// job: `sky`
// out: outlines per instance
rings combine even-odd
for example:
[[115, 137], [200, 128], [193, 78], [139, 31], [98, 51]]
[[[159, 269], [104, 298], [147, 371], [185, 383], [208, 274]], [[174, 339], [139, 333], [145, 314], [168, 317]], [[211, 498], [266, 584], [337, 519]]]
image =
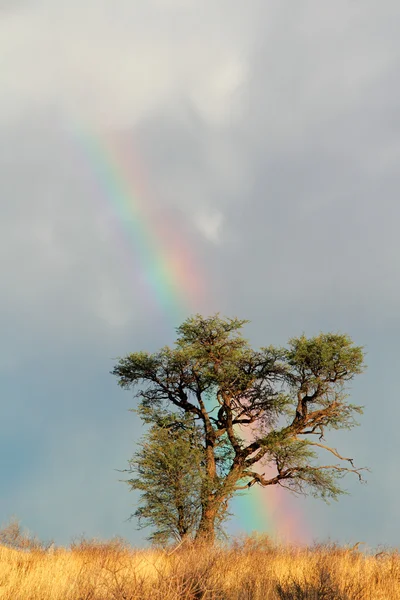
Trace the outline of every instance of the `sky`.
[[[399, 3], [394, 0], [279, 1], [275, 0], [147, 0], [143, 2], [100, 0], [0, 0], [0, 423], [0, 523], [14, 515], [37, 536], [64, 544], [81, 535], [108, 538], [118, 534], [141, 547], [147, 532], [138, 532], [134, 522], [127, 522], [136, 498], [120, 480], [142, 432], [139, 420], [127, 410], [136, 404], [131, 393], [120, 389], [110, 373], [118, 356], [141, 349], [151, 351], [173, 342], [178, 321], [149, 282], [143, 248], [125, 227], [82, 139], [90, 139], [107, 157], [108, 148], [117, 148], [132, 176], [132, 204], [137, 210], [136, 232], [157, 241], [158, 256], [169, 261], [171, 282], [180, 264], [182, 273], [173, 295], [188, 314], [217, 312], [250, 320], [245, 333], [255, 347], [270, 344], [284, 345], [290, 337], [324, 331], [344, 331], [366, 349], [368, 370], [352, 383], [351, 400], [366, 407], [360, 428], [328, 438], [343, 454], [370, 468], [365, 486], [349, 476], [344, 483], [351, 494], [328, 506], [317, 500], [289, 498], [285, 509], [304, 539], [395, 546], [399, 543], [398, 497], [400, 493], [397, 382], [400, 286], [399, 267], [400, 177]], [[247, 514], [255, 510], [251, 499], [239, 500], [230, 528], [231, 532], [249, 529]], [[259, 507], [258, 524], [272, 522], [266, 499], [264, 515]]]

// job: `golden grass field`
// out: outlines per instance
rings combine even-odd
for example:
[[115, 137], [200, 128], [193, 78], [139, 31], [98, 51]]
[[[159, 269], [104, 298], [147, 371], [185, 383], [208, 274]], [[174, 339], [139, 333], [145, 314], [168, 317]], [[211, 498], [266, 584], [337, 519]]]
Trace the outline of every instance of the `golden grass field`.
[[265, 538], [252, 538], [236, 542], [231, 548], [182, 547], [173, 552], [150, 550], [134, 550], [118, 540], [107, 542], [85, 541], [72, 545], [70, 549], [58, 548], [51, 552], [39, 548], [20, 552], [0, 545], [0, 598], [6, 600], [251, 600], [396, 600], [400, 599], [400, 555], [395, 551], [368, 555], [358, 551], [332, 546], [323, 546], [311, 548], [275, 547]]

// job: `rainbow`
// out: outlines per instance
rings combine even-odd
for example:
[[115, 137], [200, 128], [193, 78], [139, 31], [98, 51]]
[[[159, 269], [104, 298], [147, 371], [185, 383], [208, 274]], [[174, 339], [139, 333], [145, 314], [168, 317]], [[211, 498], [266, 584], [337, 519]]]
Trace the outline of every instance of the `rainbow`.
[[79, 126], [75, 119], [74, 136], [85, 168], [91, 177], [96, 187], [96, 198], [100, 199], [102, 212], [114, 226], [114, 237], [116, 244], [120, 245], [129, 271], [136, 270], [147, 288], [146, 301], [163, 313], [173, 324], [178, 325], [192, 312], [189, 307], [201, 305], [204, 299], [203, 279], [200, 268], [195, 262], [189, 243], [185, 243], [182, 233], [177, 234], [176, 227], [170, 220], [165, 212], [155, 215], [156, 204], [149, 192], [143, 168], [131, 143], [124, 143], [121, 136], [99, 133], [98, 129]]
[[[255, 485], [250, 492], [251, 496], [238, 497], [234, 501], [235, 513], [240, 514], [239, 526], [241, 530], [249, 534], [254, 532], [266, 534], [276, 543], [304, 544], [312, 541], [310, 535], [310, 530], [304, 521], [304, 516], [300, 516], [299, 511], [295, 504], [297, 500], [292, 497], [288, 491], [276, 486], [270, 486], [265, 488]], [[271, 472], [271, 477], [275, 474]]]
[[[99, 203], [95, 208], [102, 211], [109, 222], [113, 224], [113, 235], [115, 244], [120, 246], [121, 254], [125, 260], [130, 274], [136, 270], [134, 285], [137, 294], [137, 271], [145, 285], [147, 292], [144, 302], [151, 304], [150, 309], [156, 309], [177, 327], [191, 312], [202, 312], [200, 308], [204, 301], [205, 280], [183, 235], [165, 213], [157, 216], [154, 212], [158, 203], [151, 196], [144, 169], [131, 143], [123, 143], [121, 136], [101, 133], [99, 128], [88, 126], [89, 121], [82, 123], [73, 118], [74, 146], [80, 150], [80, 164], [92, 178]], [[248, 493], [234, 499], [233, 507], [238, 519], [239, 528], [248, 533], [255, 531], [267, 533], [277, 541], [303, 541], [306, 533], [299, 527], [300, 520], [293, 505], [288, 498], [289, 493], [275, 486], [265, 489], [254, 486]]]
[[[273, 542], [280, 544], [300, 544], [311, 542], [310, 529], [306, 525], [304, 516], [300, 517], [299, 511], [296, 505], [296, 498], [288, 491], [277, 485], [264, 488], [255, 484], [250, 491], [236, 497], [233, 502], [236, 514], [240, 514], [239, 529], [243, 532], [250, 534], [255, 532], [268, 535]], [[250, 443], [254, 440], [250, 427], [241, 430], [240, 434], [245, 442]], [[262, 470], [266, 477], [274, 477], [276, 473], [273, 468], [263, 464]]]

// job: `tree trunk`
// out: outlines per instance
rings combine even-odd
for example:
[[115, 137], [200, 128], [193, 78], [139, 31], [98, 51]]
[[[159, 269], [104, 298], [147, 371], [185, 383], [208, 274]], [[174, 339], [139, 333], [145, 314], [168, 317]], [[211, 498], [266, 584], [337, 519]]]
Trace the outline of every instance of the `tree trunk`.
[[177, 503], [178, 519], [177, 526], [178, 532], [181, 539], [182, 540], [186, 537], [188, 533], [188, 529], [185, 517], [185, 513], [183, 505], [178, 502]]
[[205, 452], [206, 456], [206, 468], [207, 480], [203, 483], [202, 498], [202, 510], [201, 517], [198, 529], [196, 533], [195, 540], [202, 543], [213, 544], [215, 540], [215, 523], [218, 512], [218, 503], [215, 498], [213, 492], [215, 488], [217, 476], [217, 472], [215, 456], [216, 435], [212, 427], [210, 419], [205, 409], [204, 405], [202, 405], [202, 410], [204, 421], [204, 428], [206, 444]]
[[206, 505], [203, 506], [201, 518], [197, 532], [195, 538], [197, 542], [205, 543], [213, 545], [215, 541], [215, 522], [217, 514], [217, 504], [212, 501], [208, 501]]

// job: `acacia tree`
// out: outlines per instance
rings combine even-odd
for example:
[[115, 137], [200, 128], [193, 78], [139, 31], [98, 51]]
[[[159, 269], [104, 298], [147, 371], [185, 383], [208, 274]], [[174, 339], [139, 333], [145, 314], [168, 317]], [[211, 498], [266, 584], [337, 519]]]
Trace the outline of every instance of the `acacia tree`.
[[[173, 348], [165, 347], [155, 353], [137, 352], [120, 359], [112, 373], [118, 377], [121, 388], [136, 388], [141, 407], [155, 409], [179, 409], [182, 415], [191, 414], [201, 428], [201, 436], [205, 457], [201, 497], [201, 512], [196, 535], [197, 540], [213, 542], [217, 519], [235, 493], [257, 484], [262, 486], [279, 485], [297, 493], [311, 493], [326, 500], [344, 493], [339, 484], [342, 476], [353, 472], [362, 481], [361, 469], [355, 467], [351, 458], [345, 457], [324, 441], [325, 431], [332, 429], [350, 429], [357, 424], [353, 417], [363, 409], [349, 403], [345, 385], [364, 369], [363, 348], [355, 345], [347, 335], [329, 333], [310, 338], [303, 336], [289, 340], [287, 348], [268, 346], [255, 351], [241, 335], [241, 329], [248, 321], [231, 318], [221, 318], [218, 314], [208, 318], [197, 315], [186, 320], [177, 330], [178, 336]], [[230, 452], [224, 453], [223, 468], [217, 469], [220, 449], [228, 445]], [[320, 455], [325, 452], [331, 459], [327, 464], [319, 464]], [[246, 428], [246, 442], [242, 434]]]

